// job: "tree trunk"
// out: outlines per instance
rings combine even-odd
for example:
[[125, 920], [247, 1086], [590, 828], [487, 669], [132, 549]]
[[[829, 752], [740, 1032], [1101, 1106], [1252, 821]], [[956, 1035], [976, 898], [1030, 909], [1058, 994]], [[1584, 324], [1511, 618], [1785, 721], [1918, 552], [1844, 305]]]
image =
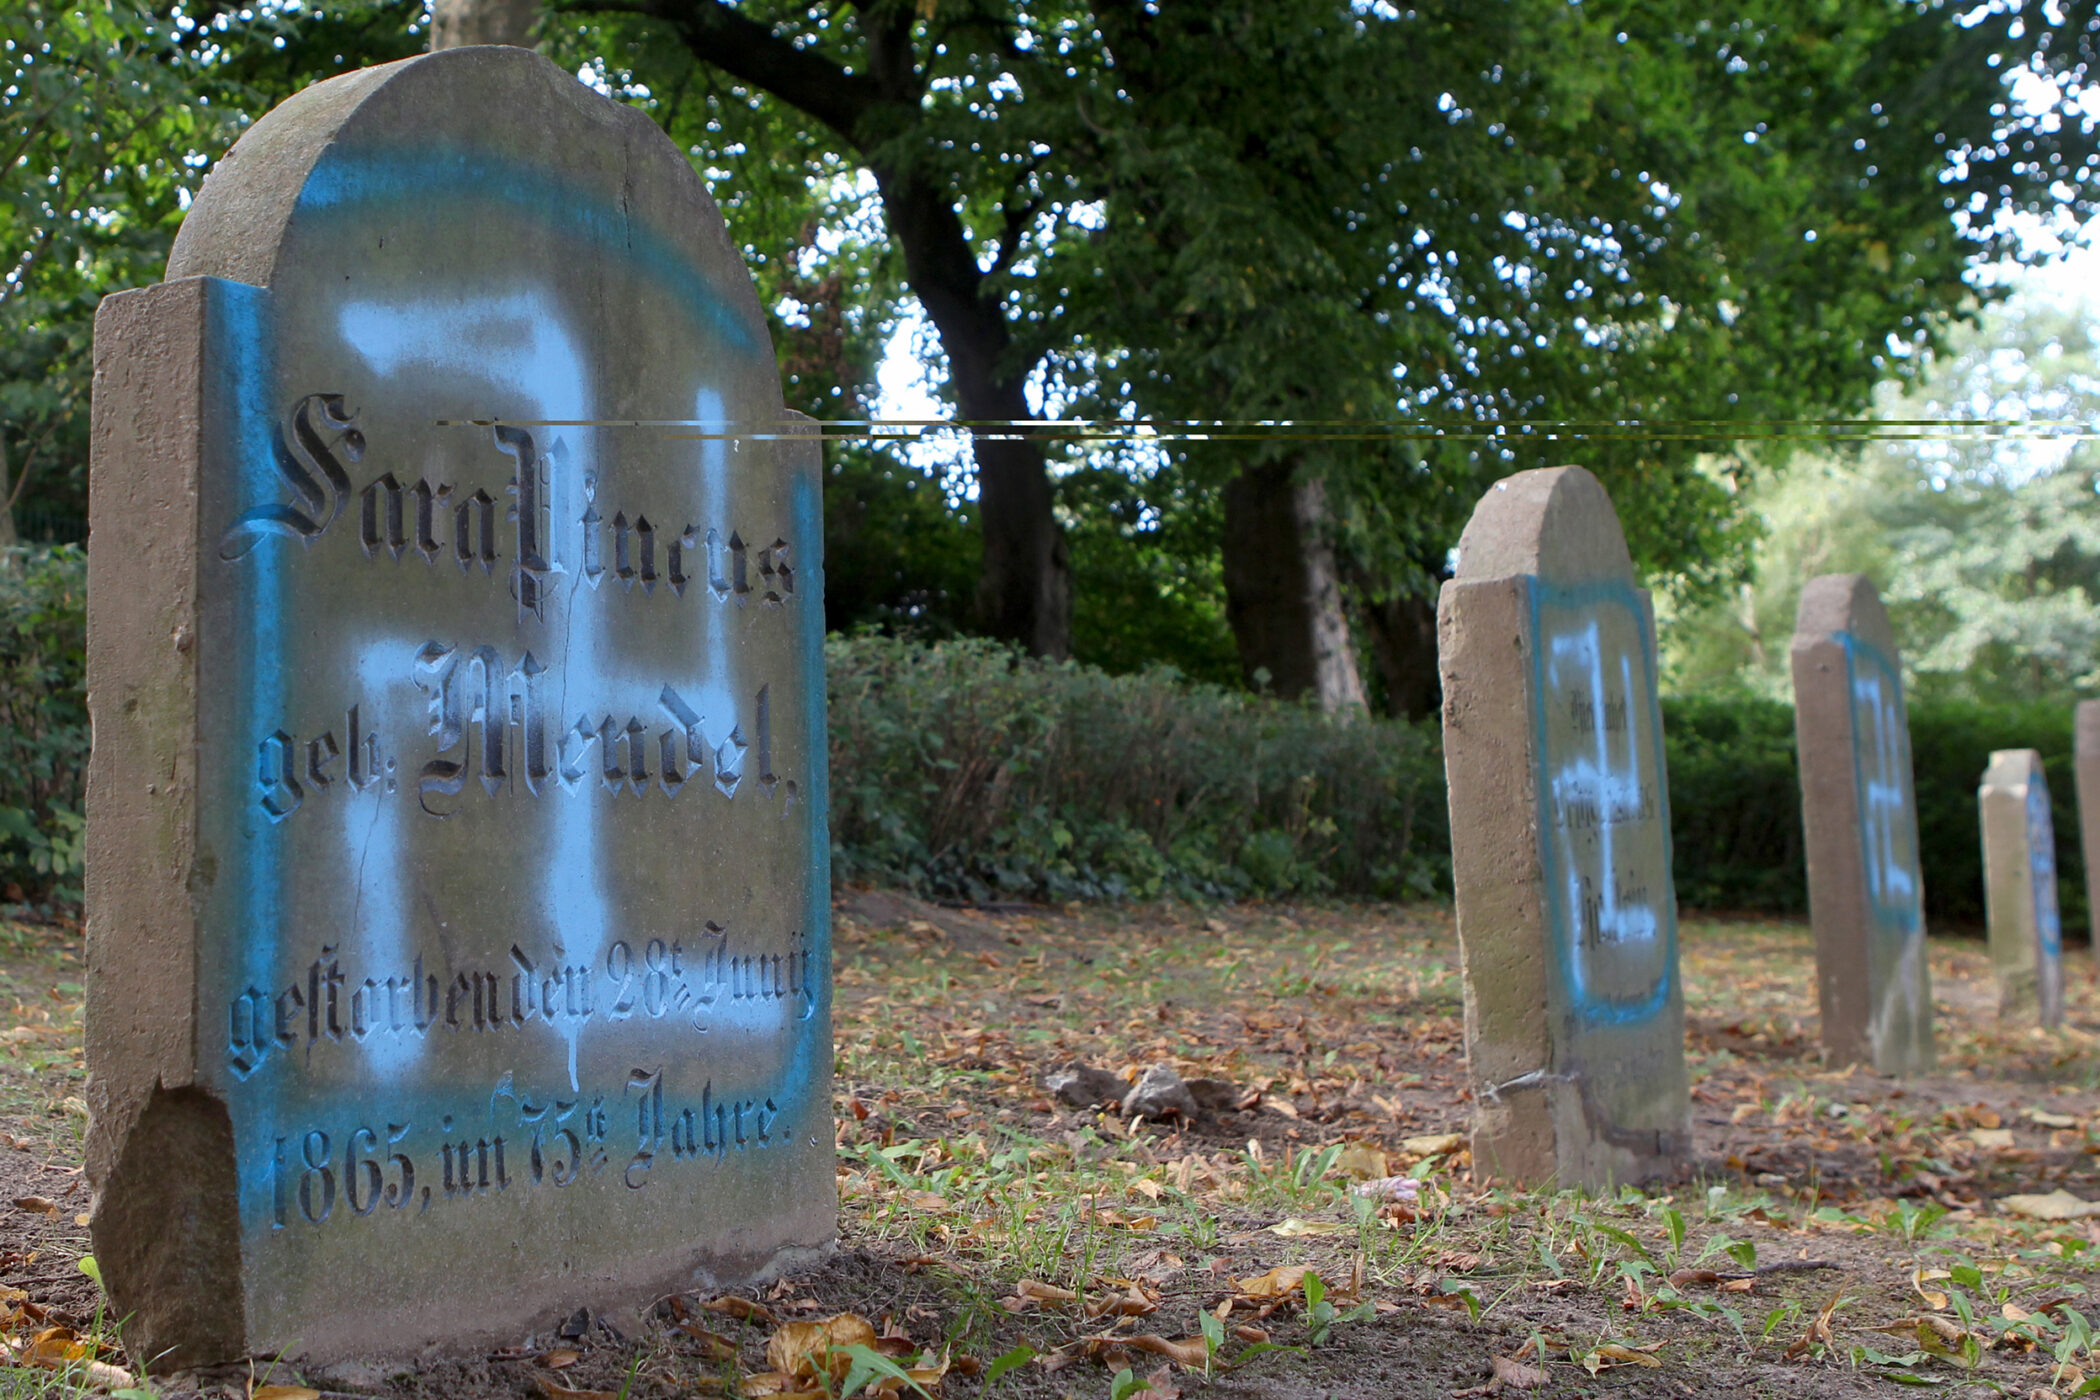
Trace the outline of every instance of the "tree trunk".
[[[10, 550], [17, 546], [19, 539], [13, 514], [13, 506], [21, 484], [12, 476], [7, 451], [4, 431], [0, 431], [0, 551]], [[7, 556], [3, 562], [11, 562], [11, 556]]]
[[[933, 7], [882, 0], [853, 0], [866, 47], [865, 62], [850, 70], [810, 43], [799, 43], [722, 0], [564, 0], [563, 8], [586, 11], [634, 9], [668, 21], [695, 59], [772, 94], [838, 134], [876, 178], [890, 235], [904, 255], [906, 278], [933, 323], [949, 361], [953, 391], [963, 420], [988, 425], [972, 430], [984, 555], [976, 604], [982, 629], [1042, 656], [1062, 659], [1070, 650], [1070, 578], [1067, 547], [1054, 513], [1054, 493], [1040, 441], [1002, 425], [1032, 419], [1023, 389], [1044, 351], [1017, 343], [1000, 287], [1041, 204], [1019, 166], [1001, 173], [1012, 184], [1000, 210], [1005, 232], [987, 268], [965, 227], [958, 206], [975, 198], [948, 169], [958, 154], [945, 148], [945, 129], [924, 114], [932, 60], [915, 49]], [[437, 0], [441, 7], [518, 4], [524, 0]]]
[[1248, 683], [1258, 684], [1263, 671], [1271, 692], [1287, 699], [1312, 695], [1326, 713], [1365, 709], [1365, 696], [1355, 660], [1328, 523], [1324, 491], [1318, 481], [1296, 479], [1291, 461], [1248, 467], [1227, 485], [1224, 495], [1223, 569], [1228, 618]]
[[983, 552], [976, 606], [979, 624], [989, 635], [1021, 645], [1033, 655], [1062, 660], [1070, 651], [1070, 578], [1068, 546], [1054, 513], [1054, 493], [1042, 447], [1024, 426], [1033, 417], [1025, 396], [1025, 374], [1000, 374], [1013, 358], [1014, 340], [996, 292], [988, 288], [957, 213], [945, 192], [914, 171], [890, 169], [875, 165], [887, 221], [903, 252], [907, 278], [934, 325], [949, 361], [951, 384], [962, 420], [989, 425], [972, 431]]
[[1387, 712], [1396, 717], [1419, 720], [1435, 715], [1441, 703], [1436, 630], [1435, 594], [1407, 593], [1362, 609], [1369, 648], [1385, 691]]
[[529, 48], [534, 46], [534, 30], [538, 17], [538, 0], [434, 0], [430, 38], [430, 51], [473, 45], [505, 45]]

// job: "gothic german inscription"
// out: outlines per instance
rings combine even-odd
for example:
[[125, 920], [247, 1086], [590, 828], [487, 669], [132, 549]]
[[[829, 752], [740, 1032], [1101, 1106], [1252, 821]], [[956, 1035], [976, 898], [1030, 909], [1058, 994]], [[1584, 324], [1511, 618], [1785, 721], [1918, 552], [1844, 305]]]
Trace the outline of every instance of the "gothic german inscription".
[[[152, 596], [194, 600], [192, 616], [130, 628], [99, 613], [97, 819], [176, 821], [182, 892], [130, 913], [109, 900], [161, 869], [140, 859], [155, 843], [111, 837], [105, 869], [135, 863], [93, 916], [162, 939], [154, 958], [108, 941], [91, 994], [98, 1258], [147, 1350], [194, 1362], [287, 1349], [309, 1356], [393, 1354], [514, 1336], [577, 1309], [642, 1301], [700, 1279], [753, 1280], [827, 1247], [833, 1227], [820, 490], [816, 445], [785, 416], [763, 315], [706, 192], [661, 134], [528, 51], [468, 48], [340, 78], [291, 100], [244, 138], [280, 155], [223, 162], [189, 214], [165, 283], [104, 311], [103, 360], [165, 341], [197, 344], [191, 559]], [[194, 970], [157, 1016], [194, 1018], [186, 1035], [124, 1018], [169, 966]], [[130, 678], [180, 628], [190, 638], [172, 682]], [[165, 516], [109, 514], [94, 525], [118, 540], [164, 526]], [[703, 435], [594, 424], [668, 420], [719, 425]], [[197, 1157], [159, 1169], [151, 1142], [191, 1141]], [[142, 493], [106, 474], [96, 488], [113, 513]], [[156, 1237], [172, 1219], [201, 1237], [176, 1250]], [[291, 192], [254, 188], [285, 169], [308, 172]], [[102, 389], [112, 424], [145, 421]], [[183, 1299], [235, 1299], [209, 1318]], [[180, 1043], [181, 1063], [140, 1056]]]

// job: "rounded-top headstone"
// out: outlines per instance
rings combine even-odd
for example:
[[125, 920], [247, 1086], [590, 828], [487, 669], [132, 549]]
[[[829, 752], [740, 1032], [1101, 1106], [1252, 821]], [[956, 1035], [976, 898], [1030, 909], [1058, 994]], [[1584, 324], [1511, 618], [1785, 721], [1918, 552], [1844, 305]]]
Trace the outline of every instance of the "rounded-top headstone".
[[776, 363], [751, 280], [695, 171], [655, 125], [521, 48], [457, 48], [329, 80], [259, 120], [207, 179], [178, 236], [165, 283], [108, 298], [98, 315], [90, 593], [89, 1146], [96, 1252], [129, 1338], [163, 1366], [289, 1349], [307, 1357], [394, 1355], [514, 1339], [552, 1319], [711, 1281], [751, 1283], [827, 1249], [834, 1232], [819, 460], [808, 425], [783, 413]]
[[1791, 655], [1811, 916], [1816, 940], [1821, 1034], [1826, 1059], [1839, 1065], [1865, 1061], [1892, 1075], [1922, 1071], [1933, 1064], [1929, 967], [1926, 951], [1914, 784], [1902, 675], [1892, 627], [1877, 590], [1862, 573], [1814, 577], [1802, 588]]
[[1593, 474], [1579, 466], [1526, 470], [1496, 482], [1480, 500], [1461, 535], [1454, 578], [1464, 580], [1530, 575], [1568, 585], [1598, 579], [1634, 579], [1633, 570], [1623, 531], [1607, 492]]
[[2041, 755], [2034, 749], [1994, 750], [1978, 790], [1984, 852], [1988, 944], [2000, 994], [1999, 1017], [2055, 1026], [2063, 1019], [2061, 932], [2051, 802]]
[[1448, 798], [1466, 1004], [1468, 1063], [1477, 1104], [1472, 1145], [1476, 1170], [1495, 1178], [1596, 1187], [1674, 1172], [1689, 1147], [1687, 1085], [1652, 613], [1606, 491], [1588, 471], [1567, 467], [1518, 472], [1485, 492], [1461, 538], [1457, 567], [1440, 598], [1438, 631]]

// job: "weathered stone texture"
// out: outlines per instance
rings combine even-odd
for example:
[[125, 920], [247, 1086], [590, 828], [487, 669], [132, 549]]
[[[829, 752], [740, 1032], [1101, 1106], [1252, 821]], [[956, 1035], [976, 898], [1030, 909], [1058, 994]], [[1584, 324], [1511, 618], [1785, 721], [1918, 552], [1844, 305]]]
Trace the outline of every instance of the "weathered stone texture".
[[2075, 708], [2074, 729], [2074, 789], [2078, 807], [2080, 840], [2088, 899], [2089, 944], [2100, 950], [2100, 701], [2081, 701]]
[[2053, 827], [2049, 795], [2040, 754], [2032, 749], [1994, 751], [1978, 791], [1984, 852], [1988, 941], [2000, 995], [1999, 1016], [2006, 1021], [2033, 1021], [2047, 1028], [2062, 1023], [2061, 935]]
[[1440, 597], [1439, 642], [1445, 751], [1470, 1071], [1477, 1106], [1472, 1145], [1476, 1170], [1500, 1179], [1598, 1186], [1675, 1173], [1689, 1148], [1689, 1110], [1652, 613], [1633, 571], [1610, 499], [1587, 470], [1569, 467], [1523, 472], [1497, 483], [1479, 503], [1461, 539], [1457, 572]]
[[1920, 1073], [1933, 1065], [1931, 1002], [1910, 742], [1898, 651], [1885, 609], [1866, 575], [1847, 574], [1816, 577], [1802, 591], [1791, 655], [1811, 916], [1816, 941], [1821, 1030], [1825, 1059], [1832, 1064], [1868, 1063], [1885, 1074]]
[[397, 1356], [508, 1339], [580, 1306], [612, 1307], [709, 1280], [749, 1283], [828, 1249], [834, 1229], [819, 454], [807, 427], [784, 412], [764, 316], [719, 216], [682, 154], [649, 122], [522, 49], [462, 48], [345, 76], [299, 94], [255, 125], [206, 182], [159, 285], [110, 297], [97, 317], [90, 578], [88, 1145], [95, 1250], [129, 1340], [161, 1367], [285, 1350], [304, 1357]]

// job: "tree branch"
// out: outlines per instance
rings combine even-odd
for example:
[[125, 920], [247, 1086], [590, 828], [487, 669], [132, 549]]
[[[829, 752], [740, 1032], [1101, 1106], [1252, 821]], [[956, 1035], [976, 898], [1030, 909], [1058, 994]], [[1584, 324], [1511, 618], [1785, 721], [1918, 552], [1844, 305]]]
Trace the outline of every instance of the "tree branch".
[[570, 12], [627, 12], [652, 17], [669, 25], [694, 56], [764, 91], [829, 127], [863, 155], [875, 137], [862, 129], [863, 120], [885, 100], [879, 85], [870, 75], [850, 73], [830, 59], [796, 46], [719, 0], [558, 0], [558, 8]]

